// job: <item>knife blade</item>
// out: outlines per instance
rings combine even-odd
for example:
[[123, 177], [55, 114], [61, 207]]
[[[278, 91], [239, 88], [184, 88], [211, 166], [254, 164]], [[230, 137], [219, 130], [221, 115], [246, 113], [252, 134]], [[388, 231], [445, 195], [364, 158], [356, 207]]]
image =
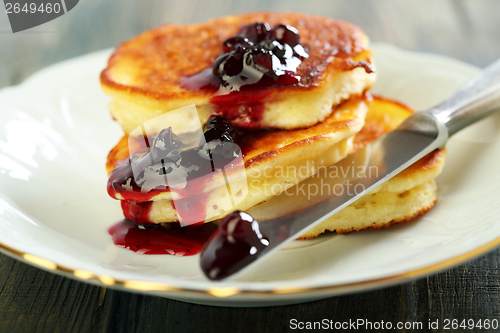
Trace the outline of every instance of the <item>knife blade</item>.
[[[288, 193], [302, 193], [297, 195], [280, 195], [263, 204], [249, 210], [249, 214], [258, 220], [261, 233], [267, 237], [269, 244], [260, 250], [234, 262], [224, 263], [231, 267], [226, 274], [206, 276], [215, 280], [221, 280], [238, 273], [242, 273], [339, 211], [373, 190], [429, 153], [444, 146], [450, 136], [469, 125], [500, 109], [500, 59], [465, 84], [447, 99], [438, 105], [425, 111], [417, 112], [409, 117], [395, 130], [375, 140], [331, 167], [340, 170], [347, 168], [364, 172], [348, 172], [342, 177], [330, 177], [328, 172], [304, 181], [309, 189], [313, 184], [318, 188], [328, 186], [331, 190], [323, 194], [315, 195], [312, 200], [310, 196], [302, 190], [292, 188]], [[280, 207], [303, 207], [289, 210], [287, 214], [268, 219], [279, 211]], [[304, 201], [313, 201], [304, 208]], [[305, 186], [303, 181], [295, 187]], [[205, 248], [210, 247], [211, 239]], [[222, 247], [217, 251], [225, 251]]]

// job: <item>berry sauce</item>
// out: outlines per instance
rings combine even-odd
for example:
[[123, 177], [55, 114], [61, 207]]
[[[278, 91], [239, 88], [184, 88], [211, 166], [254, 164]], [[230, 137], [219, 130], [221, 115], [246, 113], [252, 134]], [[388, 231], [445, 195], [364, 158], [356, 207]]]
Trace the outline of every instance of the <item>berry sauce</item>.
[[207, 277], [213, 280], [220, 280], [238, 271], [248, 263], [253, 261], [254, 256], [269, 245], [269, 239], [259, 231], [259, 223], [248, 214], [240, 211], [235, 211], [227, 216], [222, 220], [218, 231], [213, 234], [201, 252], [200, 263], [203, 271]]
[[242, 153], [233, 142], [234, 129], [228, 122], [219, 117], [213, 117], [205, 127], [205, 133], [198, 147], [193, 149], [183, 149], [183, 144], [170, 128], [163, 129], [152, 142], [149, 152], [141, 154], [135, 154], [128, 159], [121, 161], [110, 174], [107, 186], [108, 194], [115, 199], [120, 199], [124, 216], [129, 219], [139, 223], [150, 223], [149, 214], [153, 203], [152, 198], [163, 192], [175, 192], [180, 198], [173, 201], [176, 210], [183, 224], [191, 224], [204, 221], [206, 217], [206, 202], [209, 194], [203, 192], [217, 170], [235, 167], [234, 162]]
[[123, 214], [126, 219], [129, 219], [138, 223], [146, 224], [151, 223], [149, 219], [149, 214], [153, 201], [137, 202], [130, 200], [121, 200], [121, 205]]
[[263, 99], [270, 93], [261, 88], [276, 85], [293, 85], [299, 83], [301, 78], [297, 74], [297, 69], [303, 60], [309, 57], [305, 49], [299, 42], [300, 37], [296, 28], [287, 25], [277, 24], [271, 29], [268, 23], [259, 22], [243, 26], [233, 37], [224, 41], [222, 46], [223, 54], [216, 59], [213, 66], [193, 75], [181, 78], [180, 82], [182, 87], [188, 90], [195, 90], [205, 89], [214, 91], [214, 95], [210, 101], [215, 107], [215, 115], [222, 116], [236, 126], [252, 129], [259, 129], [264, 109]]
[[114, 244], [138, 253], [151, 255], [156, 254], [183, 256], [189, 256], [198, 254], [209, 237], [217, 230], [217, 226], [211, 223], [195, 226], [190, 226], [182, 227], [177, 223], [171, 223], [164, 225], [142, 225], [129, 220], [124, 220], [107, 229], [109, 233], [113, 238]]

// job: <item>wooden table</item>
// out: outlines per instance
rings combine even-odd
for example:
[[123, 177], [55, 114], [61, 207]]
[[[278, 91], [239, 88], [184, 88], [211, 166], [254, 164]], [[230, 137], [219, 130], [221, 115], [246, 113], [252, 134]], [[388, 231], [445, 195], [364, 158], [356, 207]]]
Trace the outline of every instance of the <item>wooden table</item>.
[[[0, 332], [108, 331], [239, 332], [269, 331], [274, 332], [289, 330], [290, 320], [312, 321], [328, 318], [340, 321], [362, 318], [372, 321], [419, 321], [424, 322], [449, 319], [500, 319], [500, 277], [499, 273], [500, 253], [498, 249], [482, 257], [445, 272], [393, 287], [298, 305], [264, 308], [220, 308], [190, 304], [161, 298], [128, 293], [93, 286], [51, 274], [0, 254]], [[284, 0], [278, 1], [209, 1], [185, 0], [181, 1], [85, 0], [69, 13], [51, 22], [25, 32], [11, 34], [6, 14], [0, 13], [0, 87], [17, 84], [39, 69], [68, 58], [111, 47], [145, 30], [166, 22], [185, 23], [200, 22], [213, 17], [254, 10], [277, 10], [300, 11], [343, 19], [359, 25], [370, 37], [372, 41], [391, 43], [408, 50], [435, 53], [451, 57], [482, 67], [500, 57], [500, 0], [443, 0], [407, 1], [403, 0], [349, 1]]]

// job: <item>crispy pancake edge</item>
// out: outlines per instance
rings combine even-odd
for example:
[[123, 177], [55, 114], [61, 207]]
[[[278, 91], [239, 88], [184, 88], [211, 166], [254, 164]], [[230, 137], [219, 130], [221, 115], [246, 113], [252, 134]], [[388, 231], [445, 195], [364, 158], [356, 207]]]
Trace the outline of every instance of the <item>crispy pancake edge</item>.
[[[278, 130], [255, 132], [248, 132], [249, 137], [248, 141], [240, 144], [244, 155], [245, 168], [249, 168], [250, 166], [268, 161], [287, 150], [293, 149], [299, 146], [309, 145], [316, 140], [329, 140], [334, 136], [340, 136], [344, 133], [351, 131], [354, 127], [358, 127], [364, 123], [364, 117], [360, 117], [357, 103], [366, 103], [364, 102], [372, 97], [365, 94], [362, 96], [358, 96], [334, 108], [339, 110], [346, 108], [345, 115], [334, 111], [325, 121], [305, 129], [291, 130]], [[117, 145], [112, 148], [108, 155], [106, 163], [106, 168], [108, 175], [116, 166], [121, 161], [125, 159], [129, 156], [129, 144], [128, 135], [124, 135], [120, 140]], [[267, 141], [267, 148], [262, 147], [263, 141]], [[136, 150], [142, 149], [145, 147], [138, 144]], [[357, 109], [350, 111], [351, 107]], [[132, 151], [133, 154], [138, 151]]]
[[[270, 95], [275, 97], [277, 93], [296, 92], [322, 86], [332, 73], [352, 69], [356, 61], [370, 59], [373, 53], [366, 47], [367, 37], [359, 28], [349, 23], [324, 17], [294, 13], [272, 12], [255, 12], [241, 15], [229, 16], [211, 20], [201, 24], [181, 25], [168, 24], [147, 31], [142, 34], [123, 43], [115, 51], [109, 60], [107, 68], [101, 73], [101, 84], [107, 93], [113, 94], [142, 96], [143, 101], [159, 101], [175, 98], [180, 99], [193, 98], [208, 99], [212, 93], [204, 91], [193, 92], [180, 89], [178, 82], [180, 77], [193, 74], [212, 65], [221, 51], [221, 42], [234, 34], [243, 24], [259, 21], [265, 21], [271, 24], [284, 23], [294, 25], [301, 35], [301, 42], [309, 48], [310, 57], [299, 66], [298, 73], [302, 78], [300, 85], [291, 86], [269, 87], [273, 90]], [[133, 64], [142, 68], [131, 83], [125, 84], [116, 78], [114, 71], [121, 70], [120, 63]], [[175, 49], [179, 40], [183, 41], [179, 46], [187, 48], [190, 56], [183, 57], [182, 52], [169, 50], [169, 48]], [[185, 43], [193, 42], [196, 38], [196, 45], [185, 47]], [[167, 72], [172, 74], [165, 78]], [[199, 44], [204, 46], [200, 51]]]

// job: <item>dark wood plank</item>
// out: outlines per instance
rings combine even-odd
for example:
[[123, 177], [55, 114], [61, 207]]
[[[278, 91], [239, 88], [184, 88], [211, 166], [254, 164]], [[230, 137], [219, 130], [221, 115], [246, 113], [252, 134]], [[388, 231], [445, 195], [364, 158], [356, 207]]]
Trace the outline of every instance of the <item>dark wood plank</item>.
[[373, 322], [404, 322], [409, 321], [426, 323], [438, 319], [442, 324], [445, 319], [500, 319], [499, 284], [498, 262], [500, 254], [498, 250], [489, 255], [441, 274], [393, 287], [351, 295], [335, 297], [319, 301], [296, 305], [265, 308], [225, 308], [197, 305], [154, 297], [105, 289], [74, 281], [41, 271], [6, 257], [1, 257], [0, 281], [2, 289], [0, 296], [0, 331], [22, 332], [33, 329], [44, 332], [61, 331], [96, 331], [143, 332], [172, 331], [177, 332], [192, 331], [223, 332], [228, 328], [236, 332], [271, 332], [288, 330], [292, 318], [304, 321], [320, 321], [326, 318], [341, 322], [360, 318]]
[[[336, 297], [320, 301], [282, 307], [233, 309], [204, 306], [101, 288], [53, 275], [0, 254], [0, 332], [24, 332], [29, 331], [52, 332], [110, 332], [224, 332], [289, 331], [289, 320], [315, 321], [326, 318], [338, 321], [346, 321], [361, 318], [374, 322], [383, 320], [393, 322], [419, 321], [426, 325], [429, 320], [443, 323], [444, 319], [500, 319], [499, 267], [500, 253], [498, 249], [492, 253], [448, 271], [412, 282], [374, 291]], [[215, 1], [187, 0], [181, 1], [85, 0], [69, 13], [56, 20], [26, 32], [15, 34], [10, 33], [6, 15], [0, 15], [0, 87], [17, 84], [39, 69], [71, 57], [113, 46], [147, 29], [167, 22], [182, 23], [200, 22], [212, 17], [261, 9], [300, 11], [343, 19], [359, 25], [373, 41], [391, 43], [408, 50], [440, 54], [483, 66], [500, 57], [500, 21], [497, 17], [500, 10], [500, 3], [496, 0], [427, 0], [423, 1], [383, 0], [322, 1], [316, 0], [270, 1]], [[407, 332], [428, 331], [415, 329]]]

